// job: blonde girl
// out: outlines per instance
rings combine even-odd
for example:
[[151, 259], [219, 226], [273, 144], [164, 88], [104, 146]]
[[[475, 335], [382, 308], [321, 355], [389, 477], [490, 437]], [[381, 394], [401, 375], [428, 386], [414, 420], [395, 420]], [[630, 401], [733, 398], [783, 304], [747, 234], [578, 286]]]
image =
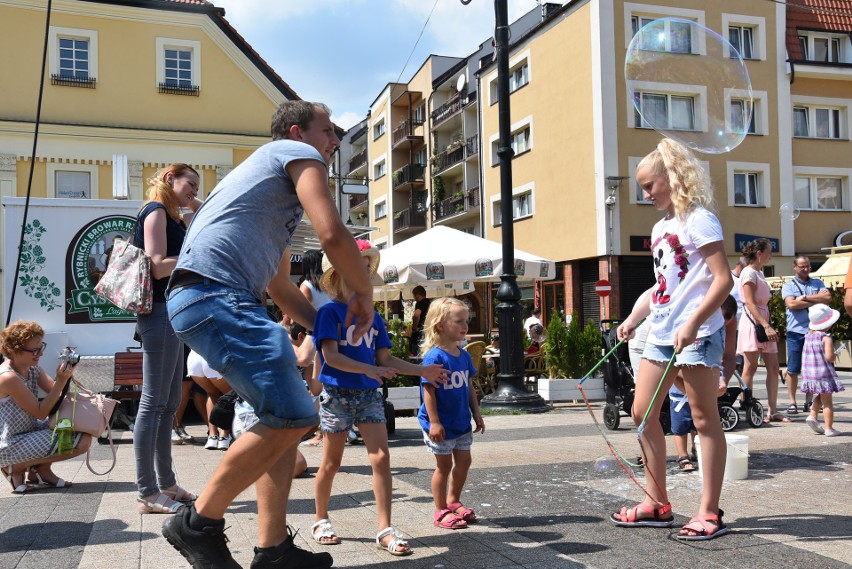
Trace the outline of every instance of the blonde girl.
[[[413, 551], [391, 524], [391, 498], [392, 482], [383, 399], [378, 389], [384, 381], [400, 373], [425, 377], [434, 384], [447, 379], [447, 371], [437, 364], [425, 366], [415, 365], [391, 356], [389, 349], [392, 345], [382, 318], [375, 311], [370, 329], [361, 337], [354, 337], [356, 322], [347, 323], [347, 302], [352, 293], [330, 263], [328, 257], [324, 255], [321, 287], [333, 299], [318, 310], [313, 330], [321, 367], [318, 380], [324, 385], [320, 400], [321, 429], [324, 435], [322, 462], [317, 472], [315, 490], [316, 522], [312, 527], [312, 536], [316, 542], [325, 545], [335, 545], [341, 542], [329, 519], [329, 502], [334, 478], [340, 466], [347, 436], [353, 425], [358, 425], [371, 463], [379, 531], [376, 538], [377, 546], [396, 556], [409, 555]], [[374, 277], [379, 263], [379, 252], [368, 241], [357, 240], [366, 269]]]
[[[638, 164], [636, 178], [647, 200], [665, 216], [652, 229], [652, 250], [656, 283], [650, 291], [650, 302], [639, 303], [617, 330], [619, 339], [633, 337], [635, 328], [646, 317], [650, 328], [637, 377], [633, 410], [634, 422], [639, 424], [644, 416], [657, 417], [665, 398], [654, 396], [661, 382], [660, 392], [667, 392], [679, 371], [682, 375], [686, 394], [691, 405], [694, 425], [701, 438], [702, 461], [704, 466], [703, 489], [698, 514], [680, 530], [677, 539], [702, 540], [715, 538], [727, 532], [719, 505], [726, 454], [726, 446], [716, 404], [719, 372], [722, 364], [724, 321], [720, 308], [733, 285], [724, 250], [721, 225], [713, 212], [712, 187], [701, 165], [688, 149], [671, 139], [663, 139], [654, 150]], [[666, 448], [664, 434], [658, 421], [648, 421], [643, 436], [649, 496], [640, 504], [611, 515], [611, 520], [619, 527], [672, 527], [674, 520], [666, 491]], [[677, 354], [674, 366], [664, 378], [664, 372], [672, 355]]]
[[[422, 378], [423, 401], [418, 416], [428, 451], [434, 455], [437, 463], [431, 484], [435, 508], [434, 525], [446, 529], [462, 529], [477, 521], [474, 511], [464, 506], [460, 498], [472, 462], [471, 455], [472, 433], [485, 431], [475, 391], [470, 388], [470, 381], [477, 371], [468, 352], [459, 348], [459, 342], [465, 338], [468, 330], [469, 310], [463, 302], [454, 298], [441, 298], [432, 301], [425, 318], [424, 337], [421, 347], [424, 365], [437, 364], [450, 371], [450, 381], [436, 387], [427, 378]], [[477, 426], [471, 430], [471, 418]]]
[[153, 308], [151, 314], [139, 315], [137, 319], [137, 331], [142, 340], [143, 352], [143, 388], [133, 434], [138, 493], [138, 508], [141, 513], [171, 514], [180, 510], [197, 496], [178, 486], [172, 466], [171, 439], [174, 413], [180, 403], [184, 358], [183, 344], [176, 336], [168, 318], [165, 292], [169, 277], [176, 264], [189, 221], [189, 215], [184, 216], [180, 208], [189, 208], [194, 213], [202, 203], [196, 198], [199, 184], [199, 174], [189, 165], [176, 163], [160, 170], [157, 175], [149, 180], [147, 198], [138, 215], [133, 237], [135, 246], [142, 248], [151, 259], [151, 275], [153, 282]]

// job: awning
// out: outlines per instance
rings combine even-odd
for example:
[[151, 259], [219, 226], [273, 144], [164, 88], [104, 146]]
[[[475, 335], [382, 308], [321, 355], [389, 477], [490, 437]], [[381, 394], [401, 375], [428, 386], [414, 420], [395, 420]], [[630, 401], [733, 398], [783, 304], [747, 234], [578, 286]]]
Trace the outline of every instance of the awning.
[[[849, 269], [850, 258], [852, 258], [852, 247], [844, 247], [842, 248], [832, 248], [832, 254], [829, 254], [824, 264], [817, 270], [813, 272], [810, 276], [821, 280], [829, 287], [843, 287], [846, 275]], [[844, 252], [834, 253], [839, 249], [847, 249]]]

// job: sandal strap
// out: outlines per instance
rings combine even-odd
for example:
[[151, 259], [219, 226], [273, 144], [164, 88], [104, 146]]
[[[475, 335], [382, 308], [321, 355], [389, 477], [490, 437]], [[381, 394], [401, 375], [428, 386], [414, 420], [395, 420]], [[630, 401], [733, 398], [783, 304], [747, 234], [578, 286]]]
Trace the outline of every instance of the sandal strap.
[[681, 529], [692, 531], [699, 535], [704, 536], [711, 535], [723, 527], [722, 518], [724, 512], [720, 509], [718, 514], [700, 514], [695, 516], [686, 524]]
[[[622, 522], [632, 523], [647, 519], [652, 519], [655, 521], [664, 521], [663, 516], [671, 513], [672, 507], [670, 503], [665, 504], [660, 507], [650, 507], [642, 502], [629, 509], [624, 506], [619, 514], [622, 518]], [[652, 518], [638, 518], [637, 513], [641, 511], [652, 515]], [[665, 520], [670, 518], [666, 515]]]
[[154, 501], [145, 500], [144, 498], [137, 498], [137, 502], [138, 502], [149, 511], [160, 513], [175, 513], [185, 507], [182, 503], [173, 500], [164, 493], [160, 493]]
[[329, 519], [321, 519], [312, 525], [311, 528], [312, 535], [316, 541], [317, 541], [323, 538], [332, 538], [337, 536], [337, 535]]
[[160, 490], [161, 494], [167, 496], [173, 500], [179, 502], [192, 502], [196, 500], [198, 496], [190, 492], [179, 486], [175, 486], [177, 487], [173, 490]]
[[390, 552], [396, 552], [398, 546], [408, 547], [408, 543], [397, 531], [394, 527], [390, 526], [377, 534], [376, 542], [382, 547], [381, 539], [391, 534], [392, 539], [385, 545], [383, 547]]

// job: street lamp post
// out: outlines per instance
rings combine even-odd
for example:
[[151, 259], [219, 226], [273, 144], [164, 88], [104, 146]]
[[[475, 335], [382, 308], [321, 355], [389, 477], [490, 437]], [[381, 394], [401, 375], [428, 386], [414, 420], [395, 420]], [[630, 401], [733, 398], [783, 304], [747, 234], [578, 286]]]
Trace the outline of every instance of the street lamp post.
[[509, 74], [509, 30], [507, 8], [507, 0], [495, 0], [495, 44], [498, 78], [499, 147], [497, 152], [500, 166], [501, 225], [502, 237], [503, 271], [497, 297], [500, 302], [497, 307], [500, 342], [498, 385], [496, 392], [483, 398], [481, 405], [482, 409], [516, 411], [532, 413], [548, 411], [550, 408], [538, 394], [528, 392], [524, 384], [523, 346], [520, 295], [514, 265], [514, 244], [512, 196], [512, 180], [511, 161], [515, 151], [511, 148]]

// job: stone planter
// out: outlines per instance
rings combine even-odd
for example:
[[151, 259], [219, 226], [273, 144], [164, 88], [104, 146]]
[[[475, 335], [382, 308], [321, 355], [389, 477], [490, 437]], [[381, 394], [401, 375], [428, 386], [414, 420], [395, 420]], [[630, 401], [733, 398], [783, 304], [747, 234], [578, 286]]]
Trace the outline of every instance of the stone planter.
[[412, 387], [392, 387], [388, 388], [388, 400], [393, 404], [396, 411], [411, 410], [419, 409], [421, 403], [420, 398], [420, 386], [414, 386]]
[[[579, 382], [579, 379], [560, 379], [542, 378], [538, 380], [538, 393], [545, 400], [550, 402], [582, 400], [582, 395], [577, 387]], [[605, 399], [604, 382], [603, 377], [592, 377], [583, 382], [583, 390], [590, 401]]]

